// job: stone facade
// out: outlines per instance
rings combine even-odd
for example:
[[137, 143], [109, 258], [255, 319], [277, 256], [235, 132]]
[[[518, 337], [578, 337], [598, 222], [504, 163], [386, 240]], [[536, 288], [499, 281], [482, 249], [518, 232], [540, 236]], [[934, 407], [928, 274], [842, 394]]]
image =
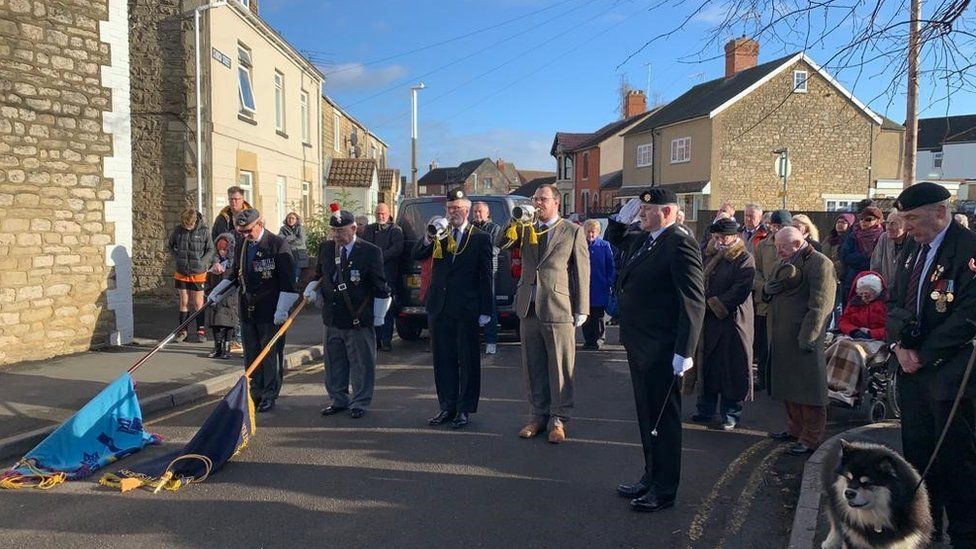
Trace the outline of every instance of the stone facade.
[[131, 209], [127, 208], [131, 185], [127, 49], [127, 7], [122, 0], [0, 0], [0, 233], [0, 365], [87, 350], [93, 345], [124, 342], [132, 337], [130, 247]]

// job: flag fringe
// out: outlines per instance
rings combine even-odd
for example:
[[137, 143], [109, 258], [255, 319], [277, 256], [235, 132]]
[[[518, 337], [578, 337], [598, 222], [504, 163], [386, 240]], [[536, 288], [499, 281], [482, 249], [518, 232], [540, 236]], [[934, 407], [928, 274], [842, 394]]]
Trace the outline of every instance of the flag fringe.
[[[0, 475], [0, 489], [12, 490], [30, 488], [44, 490], [50, 489], [60, 484], [64, 483], [67, 479], [67, 475], [63, 472], [46, 472], [36, 467], [33, 460], [23, 460], [19, 462], [10, 470]], [[25, 468], [29, 470], [30, 474], [22, 474], [13, 469]]]

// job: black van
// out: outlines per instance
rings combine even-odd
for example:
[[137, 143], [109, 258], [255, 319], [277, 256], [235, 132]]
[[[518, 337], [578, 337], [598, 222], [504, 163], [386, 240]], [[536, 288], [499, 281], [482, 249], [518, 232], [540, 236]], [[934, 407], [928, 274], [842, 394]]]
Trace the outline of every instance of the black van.
[[[411, 259], [410, 253], [418, 240], [423, 238], [428, 220], [435, 216], [444, 216], [446, 198], [442, 196], [407, 198], [398, 207], [396, 222], [404, 231], [405, 247], [398, 283], [400, 310], [396, 319], [396, 329], [399, 337], [405, 340], [417, 340], [427, 325], [427, 312], [420, 299], [421, 265]], [[502, 250], [499, 254], [495, 293], [500, 327], [505, 328], [516, 328], [519, 321], [513, 310], [515, 291], [521, 267], [518, 251]], [[517, 205], [531, 205], [531, 199], [518, 195], [468, 196], [472, 202], [484, 202], [488, 205], [492, 221], [504, 229], [511, 218], [511, 210]]]

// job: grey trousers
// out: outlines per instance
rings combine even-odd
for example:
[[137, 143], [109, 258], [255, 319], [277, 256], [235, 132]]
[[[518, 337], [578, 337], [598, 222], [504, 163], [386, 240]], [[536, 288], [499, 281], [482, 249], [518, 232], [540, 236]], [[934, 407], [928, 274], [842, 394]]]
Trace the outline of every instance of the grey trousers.
[[[372, 327], [346, 329], [324, 326], [325, 356], [325, 386], [334, 406], [344, 408], [367, 409], [370, 405], [374, 389], [375, 377], [376, 345], [375, 333]], [[350, 383], [352, 387], [352, 393], [350, 398]]]
[[573, 381], [575, 365], [575, 327], [571, 322], [561, 323], [549, 323], [540, 321], [535, 312], [534, 307], [530, 307], [528, 315], [521, 320], [520, 333], [522, 360], [529, 400], [534, 418], [544, 423], [560, 424], [570, 418], [573, 406]]

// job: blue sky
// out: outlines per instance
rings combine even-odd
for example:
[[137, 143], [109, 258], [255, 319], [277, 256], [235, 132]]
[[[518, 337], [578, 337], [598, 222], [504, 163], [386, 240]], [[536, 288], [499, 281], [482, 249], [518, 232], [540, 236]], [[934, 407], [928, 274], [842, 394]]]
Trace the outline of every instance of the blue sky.
[[[729, 36], [719, 37], [718, 44], [708, 43], [707, 34], [729, 9], [720, 1], [692, 15], [699, 3], [677, 1], [666, 5], [656, 0], [381, 0], [261, 0], [261, 15], [326, 73], [325, 91], [390, 145], [390, 165], [409, 175], [410, 157], [410, 86], [422, 79], [428, 87], [420, 93], [420, 144], [417, 159], [421, 175], [431, 160], [444, 166], [479, 157], [501, 157], [524, 169], [555, 169], [549, 151], [555, 131], [591, 131], [619, 117], [619, 87], [622, 76], [633, 88], [647, 89], [649, 71], [651, 94], [667, 102], [697, 83], [723, 75], [721, 45]], [[882, 93], [893, 82], [888, 62], [875, 62], [863, 71], [838, 66], [839, 61], [825, 67], [874, 110], [896, 120], [904, 120], [904, 98]], [[945, 90], [923, 81], [920, 105], [922, 117], [976, 112], [976, 96], [957, 91], [945, 102]], [[797, 50], [797, 37], [784, 36], [785, 42], [764, 39], [760, 51], [760, 63]], [[839, 36], [808, 48], [807, 53], [822, 64], [833, 57], [843, 40]], [[626, 59], [654, 36], [669, 30], [684, 17], [691, 17], [685, 28]]]

